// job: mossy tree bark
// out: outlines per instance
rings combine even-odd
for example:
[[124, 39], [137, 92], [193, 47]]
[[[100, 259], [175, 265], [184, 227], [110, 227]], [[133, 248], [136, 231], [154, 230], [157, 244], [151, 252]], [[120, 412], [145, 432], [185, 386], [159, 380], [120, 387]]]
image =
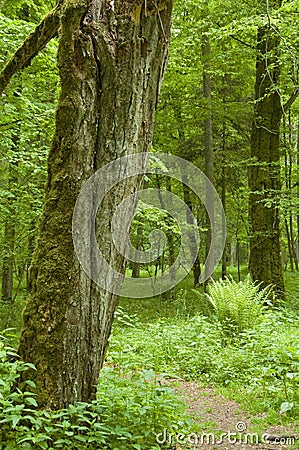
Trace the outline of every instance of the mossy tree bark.
[[[63, 407], [78, 401], [89, 401], [95, 394], [99, 371], [102, 366], [118, 297], [99, 288], [85, 275], [75, 256], [72, 239], [72, 214], [78, 194], [85, 181], [97, 170], [113, 160], [132, 153], [149, 151], [152, 137], [155, 110], [160, 83], [166, 62], [171, 23], [172, 0], [141, 1], [67, 0], [62, 5], [58, 57], [61, 81], [61, 92], [56, 117], [56, 130], [48, 160], [48, 178], [39, 236], [33, 259], [30, 276], [31, 296], [24, 313], [24, 324], [19, 347], [20, 357], [38, 367], [35, 378], [40, 406], [53, 409]], [[135, 188], [140, 181], [135, 178], [123, 183], [107, 194], [98, 212], [97, 224], [101, 232], [102, 251], [109, 265], [120, 271], [124, 269], [124, 263], [111, 242], [110, 222], [115, 209], [131, 188]]]
[[[251, 143], [251, 156], [253, 160], [249, 173], [250, 198], [249, 203], [249, 215], [251, 228], [250, 245], [250, 255], [249, 266], [253, 280], [266, 284], [273, 284], [279, 296], [283, 296], [284, 288], [281, 253], [280, 234], [280, 224], [279, 213], [275, 197], [281, 190], [280, 169], [280, 124], [283, 112], [280, 95], [278, 90], [279, 72], [278, 50], [280, 41], [279, 35], [272, 28], [270, 23], [268, 26], [262, 27], [258, 30], [256, 73], [255, 96], [256, 101], [252, 128]], [[278, 8], [281, 2], [276, 0], [275, 4]]]

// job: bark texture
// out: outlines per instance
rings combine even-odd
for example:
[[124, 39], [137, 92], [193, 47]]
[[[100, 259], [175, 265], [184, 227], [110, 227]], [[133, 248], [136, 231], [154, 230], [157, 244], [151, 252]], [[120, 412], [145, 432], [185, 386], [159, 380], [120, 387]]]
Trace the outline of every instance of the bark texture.
[[[64, 407], [78, 401], [89, 401], [95, 394], [99, 371], [103, 363], [118, 297], [98, 287], [85, 275], [74, 254], [72, 238], [72, 214], [79, 191], [86, 180], [97, 170], [110, 161], [129, 154], [150, 151], [157, 97], [166, 61], [171, 22], [172, 0], [150, 1], [67, 0], [62, 6], [58, 58], [61, 81], [61, 92], [56, 117], [56, 130], [48, 161], [48, 180], [38, 242], [34, 255], [30, 274], [31, 296], [24, 314], [24, 327], [21, 337], [19, 351], [22, 359], [33, 363], [37, 368], [36, 379], [39, 405], [52, 409]], [[109, 265], [120, 271], [124, 269], [123, 259], [112, 244], [110, 224], [113, 213], [117, 206], [139, 183], [139, 179], [130, 179], [125, 183], [121, 183], [107, 194], [98, 211], [97, 223], [101, 249]]]
[[278, 50], [279, 44], [279, 37], [270, 25], [259, 29], [258, 34], [255, 95], [256, 101], [251, 139], [251, 155], [253, 162], [249, 172], [250, 199], [249, 209], [251, 229], [250, 246], [250, 258], [249, 262], [250, 270], [253, 279], [266, 285], [273, 284], [278, 294], [282, 297], [284, 290], [284, 285], [283, 281], [280, 236], [280, 225], [279, 212], [274, 198], [281, 189], [280, 170], [280, 124], [283, 111], [278, 87], [279, 75]]

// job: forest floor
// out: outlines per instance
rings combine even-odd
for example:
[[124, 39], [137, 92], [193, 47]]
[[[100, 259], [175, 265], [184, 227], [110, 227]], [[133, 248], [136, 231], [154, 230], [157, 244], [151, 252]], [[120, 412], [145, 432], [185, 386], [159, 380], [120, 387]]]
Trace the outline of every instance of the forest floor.
[[[235, 402], [227, 399], [216, 393], [214, 388], [210, 387], [202, 387], [194, 382], [190, 382], [180, 381], [175, 388], [178, 394], [189, 407], [188, 413], [203, 431], [200, 433], [195, 433], [187, 437], [187, 441], [189, 445], [177, 443], [177, 450], [187, 448], [213, 450], [280, 450], [295, 449], [299, 448], [299, 434], [296, 430], [296, 424], [288, 426], [276, 425], [267, 426], [267, 429], [259, 433], [261, 443], [257, 443], [257, 436], [256, 427], [253, 422], [263, 418], [261, 414], [251, 417]], [[175, 438], [180, 442], [184, 439]]]

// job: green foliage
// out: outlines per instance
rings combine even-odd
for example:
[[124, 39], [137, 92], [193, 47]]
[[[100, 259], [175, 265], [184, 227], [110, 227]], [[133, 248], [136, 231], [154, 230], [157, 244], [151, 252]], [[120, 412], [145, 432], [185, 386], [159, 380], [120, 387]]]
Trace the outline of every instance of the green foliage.
[[[133, 372], [143, 368], [167, 375], [172, 378], [182, 378], [186, 380], [193, 380], [225, 388], [227, 392], [240, 392], [238, 400], [246, 405], [255, 413], [269, 411], [273, 416], [268, 420], [290, 420], [295, 417], [299, 417], [299, 336], [298, 317], [288, 309], [265, 310], [258, 320], [252, 317], [246, 328], [232, 335], [226, 323], [222, 324], [217, 317], [210, 316], [210, 320], [202, 315], [190, 318], [179, 316], [173, 310], [173, 319], [162, 319], [149, 323], [135, 318], [132, 326], [115, 324], [112, 338], [107, 357], [107, 363], [121, 372], [124, 368]], [[147, 317], [147, 309], [142, 313]]]
[[216, 315], [218, 319], [228, 332], [241, 332], [253, 326], [261, 317], [261, 315], [265, 308], [265, 303], [269, 304], [269, 300], [271, 293], [271, 286], [261, 289], [261, 286], [254, 283], [247, 277], [244, 281], [236, 282], [231, 277], [224, 280], [212, 281], [208, 288], [207, 298], [212, 308], [212, 312]]
[[0, 0], [0, 4], [1, 12], [7, 16], [13, 18], [17, 17], [24, 20], [34, 22], [39, 22], [44, 15], [52, 8], [55, 6], [55, 0]]
[[[248, 386], [245, 390], [248, 399], [253, 402], [253, 405], [258, 406], [258, 411], [264, 410], [269, 411], [274, 410], [279, 416], [284, 415], [290, 418], [294, 418], [299, 416], [299, 391], [298, 387], [299, 373], [299, 344], [298, 319], [296, 315], [292, 315], [283, 309], [282, 311], [268, 313], [255, 330], [244, 336], [241, 342], [244, 346], [244, 337], [245, 339], [245, 345], [252, 348], [252, 355], [255, 368], [248, 379]], [[244, 386], [239, 388], [244, 391]]]
[[[194, 296], [192, 290], [193, 284], [193, 277], [190, 273], [184, 280], [175, 287], [174, 298], [168, 298], [162, 295], [152, 298], [151, 297], [133, 301], [129, 298], [120, 298], [120, 304], [126, 314], [130, 316], [131, 320], [137, 315], [137, 320], [144, 322], [153, 322], [167, 319], [176, 318], [184, 320], [202, 313], [207, 314], [208, 312], [207, 303], [203, 292], [198, 291], [198, 295]], [[148, 275], [145, 271], [141, 272], [140, 276], [144, 276]]]
[[[46, 176], [46, 158], [53, 132], [55, 103], [57, 92], [58, 72], [56, 66], [57, 41], [53, 40], [42, 53], [36, 56], [30, 65], [14, 77], [1, 98], [0, 119], [0, 133], [1, 137], [0, 156], [1, 161], [0, 168], [1, 187], [0, 192], [0, 269], [5, 258], [10, 258], [14, 274], [14, 290], [11, 301], [19, 301], [17, 309], [21, 310], [23, 306], [23, 296], [18, 296], [25, 283], [27, 271], [34, 246], [40, 211], [42, 206]], [[24, 1], [5, 2], [2, 10], [5, 14], [0, 14], [0, 63], [1, 69], [35, 25], [34, 20], [29, 13], [22, 16], [18, 7], [27, 9]], [[20, 322], [20, 314], [15, 322], [9, 310], [4, 319], [1, 315], [0, 324], [4, 327]], [[27, 2], [27, 7], [31, 10], [35, 4], [39, 14], [43, 11], [38, 2]], [[7, 230], [11, 230], [9, 238], [7, 236]], [[47, 7], [44, 1], [43, 7]]]
[[[259, 411], [273, 409], [284, 417], [299, 417], [299, 345], [298, 318], [289, 311], [298, 307], [298, 277], [294, 275], [286, 284], [294, 287], [287, 310], [263, 313], [263, 303], [270, 297], [270, 289], [258, 292], [258, 288], [247, 280], [241, 283], [228, 280], [211, 284], [207, 302], [202, 293], [185, 289], [188, 285], [177, 287], [173, 301], [149, 298], [138, 302], [127, 299], [117, 311], [107, 362], [111, 368], [105, 369], [101, 375], [97, 400], [89, 404], [81, 403], [66, 410], [51, 412], [38, 412], [30, 381], [26, 393], [11, 390], [21, 373], [29, 367], [20, 361], [9, 362], [5, 356], [14, 349], [7, 348], [5, 340], [0, 341], [0, 445], [3, 449], [62, 448], [140, 449], [157, 448], [153, 434], [164, 429], [183, 432], [188, 423], [183, 420], [184, 408], [164, 382], [168, 375], [232, 388], [234, 393], [244, 391], [244, 398], [250, 398]], [[248, 145], [252, 121], [256, 33], [257, 27], [267, 22], [266, 5], [255, 1], [236, 3], [229, 0], [209, 2], [209, 8], [195, 0], [181, 0], [176, 3], [170, 58], [157, 114], [155, 137], [155, 150], [172, 152], [186, 158], [203, 168], [203, 149], [202, 142], [206, 107], [202, 91], [202, 65], [200, 54], [203, 32], [209, 36], [211, 45], [212, 106], [215, 159], [215, 184], [218, 189], [223, 179], [225, 184], [230, 256], [237, 241], [245, 244], [248, 240], [247, 206], [248, 202], [247, 169], [250, 162]], [[0, 246], [3, 260], [5, 239], [4, 228], [6, 223], [15, 227], [14, 278], [22, 279], [32, 252], [32, 237], [35, 233], [42, 203], [46, 156], [53, 131], [58, 78], [56, 63], [57, 44], [54, 39], [10, 85], [2, 98], [0, 118], [1, 135]], [[2, 0], [0, 22], [0, 62], [1, 68], [45, 12], [55, 5], [55, 1], [25, 0]], [[280, 91], [285, 104], [297, 83], [298, 61], [298, 2], [288, 1], [277, 11], [271, 11], [274, 26], [282, 36], [280, 61], [282, 73]], [[280, 197], [279, 206], [283, 216], [298, 215], [298, 196], [294, 188], [297, 181], [297, 107], [295, 103], [290, 113], [290, 123], [284, 126], [286, 153], [285, 170], [289, 173], [290, 185]], [[134, 244], [144, 250], [149, 247], [148, 236], [152, 228], [159, 228], [179, 241], [178, 227], [166, 213], [140, 203], [131, 236]], [[18, 295], [16, 305], [1, 305], [1, 319], [4, 325], [10, 321], [19, 326], [24, 296]], [[200, 226], [204, 223], [202, 209], [193, 201]], [[209, 320], [199, 312], [208, 313], [209, 306], [213, 313]], [[173, 181], [172, 190], [182, 196], [180, 189]], [[138, 234], [138, 226], [142, 227], [142, 238]], [[158, 380], [155, 373], [165, 373]]]
[[1, 426], [0, 439], [0, 447], [6, 450], [19, 448], [26, 449], [76, 449], [80, 450], [100, 448], [104, 450], [151, 449], [162, 448], [157, 445], [156, 435], [166, 428], [172, 432], [176, 433], [190, 430], [191, 422], [185, 414], [186, 407], [176, 396], [173, 389], [166, 384], [162, 377], [157, 378], [156, 374], [151, 370], [143, 370], [139, 372], [121, 371], [107, 368], [101, 372], [96, 400], [90, 403], [79, 403], [66, 409], [57, 411], [39, 411], [32, 390], [35, 384], [27, 380], [28, 391], [22, 392], [16, 388], [12, 388], [23, 370], [27, 370], [32, 365], [17, 361], [12, 363], [7, 360], [7, 352], [13, 352], [10, 348], [5, 346], [5, 340], [2, 336], [0, 343], [0, 422]]
[[297, 272], [286, 272], [284, 277], [285, 281], [286, 293], [287, 303], [286, 301], [285, 307], [294, 311], [298, 314], [299, 310], [299, 304], [298, 300], [299, 296], [299, 273]]
[[[231, 394], [245, 405], [255, 413], [269, 411], [272, 415], [268, 420], [275, 421], [290, 420], [299, 417], [299, 336], [298, 317], [288, 310], [267, 311], [249, 328], [225, 340], [226, 327], [216, 318], [201, 316], [189, 317], [188, 303], [191, 298], [187, 290], [177, 291], [172, 310], [173, 318], [163, 319], [149, 323], [134, 313], [129, 313], [123, 304], [117, 311], [105, 367], [100, 376], [97, 399], [90, 403], [81, 403], [59, 411], [39, 411], [36, 407], [33, 382], [28, 381], [26, 392], [11, 389], [22, 372], [31, 366], [20, 361], [11, 362], [7, 361], [7, 353], [13, 354], [14, 350], [8, 345], [12, 338], [10, 331], [0, 340], [0, 421], [1, 425], [0, 447], [7, 450], [19, 448], [30, 449], [89, 449], [100, 448], [104, 450], [129, 449], [159, 449], [154, 436], [165, 428], [174, 434], [194, 431], [194, 426], [186, 416], [185, 407], [178, 399], [170, 385], [169, 379], [178, 379], [194, 380], [225, 389], [226, 395]], [[153, 306], [145, 302], [139, 311], [146, 316]], [[192, 293], [196, 301], [204, 299]]]

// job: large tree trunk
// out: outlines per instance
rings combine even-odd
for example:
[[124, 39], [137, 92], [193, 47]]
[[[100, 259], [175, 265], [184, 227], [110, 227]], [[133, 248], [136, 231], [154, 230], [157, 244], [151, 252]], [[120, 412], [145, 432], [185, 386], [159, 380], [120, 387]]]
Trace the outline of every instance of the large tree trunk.
[[[252, 278], [266, 285], [273, 284], [278, 294], [282, 297], [284, 290], [284, 284], [283, 280], [280, 237], [280, 222], [275, 197], [281, 188], [280, 173], [280, 124], [282, 116], [282, 106], [278, 90], [279, 68], [278, 55], [279, 37], [270, 25], [259, 29], [258, 34], [255, 95], [256, 100], [251, 139], [251, 156], [254, 160], [249, 172], [249, 183], [250, 191], [249, 209], [251, 229], [250, 246], [250, 258], [249, 265]], [[275, 5], [281, 6], [278, 0]]]
[[[61, 92], [56, 117], [56, 130], [48, 161], [48, 180], [39, 237], [31, 268], [31, 296], [24, 314], [24, 327], [21, 337], [19, 351], [22, 359], [33, 363], [37, 367], [36, 380], [39, 404], [52, 409], [64, 407], [71, 403], [90, 400], [95, 394], [99, 371], [103, 363], [118, 297], [96, 286], [84, 273], [75, 256], [72, 238], [72, 215], [78, 194], [85, 181], [97, 170], [110, 161], [132, 153], [149, 151], [152, 135], [157, 96], [166, 60], [170, 31], [172, 0], [143, 1], [74, 0], [66, 1], [62, 11], [58, 58], [61, 80]], [[124, 263], [111, 242], [110, 224], [113, 212], [128, 192], [127, 183], [121, 183], [113, 191], [108, 193], [98, 211], [97, 226], [101, 233], [101, 249], [108, 264], [120, 272], [124, 269]], [[139, 179], [129, 179], [130, 191], [138, 186]]]

